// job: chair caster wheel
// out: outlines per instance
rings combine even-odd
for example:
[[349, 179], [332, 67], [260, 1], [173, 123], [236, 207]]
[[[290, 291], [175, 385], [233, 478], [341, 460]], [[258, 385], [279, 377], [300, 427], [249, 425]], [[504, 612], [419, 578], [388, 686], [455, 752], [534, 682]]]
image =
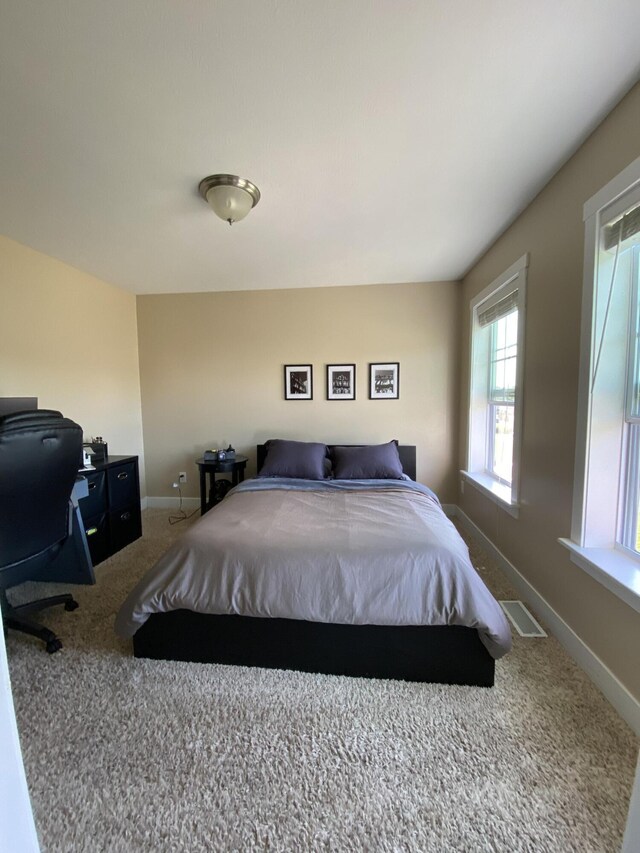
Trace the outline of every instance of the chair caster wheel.
[[72, 611], [78, 608], [79, 606], [78, 602], [74, 600], [65, 603], [64, 607], [66, 612], [67, 611]]
[[62, 648], [62, 642], [57, 638], [55, 638], [46, 642], [46, 650], [50, 655], [58, 651]]

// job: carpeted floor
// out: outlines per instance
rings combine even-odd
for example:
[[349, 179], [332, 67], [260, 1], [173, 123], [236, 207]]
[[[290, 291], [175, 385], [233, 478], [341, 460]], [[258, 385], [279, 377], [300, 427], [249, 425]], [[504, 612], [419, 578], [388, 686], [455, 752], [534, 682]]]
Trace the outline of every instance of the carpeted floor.
[[[73, 588], [81, 607], [76, 612], [48, 611], [46, 621], [64, 639], [64, 651], [50, 657], [36, 641], [11, 633], [7, 643], [16, 712], [36, 822], [43, 851], [362, 851], [595, 851], [613, 853], [621, 844], [638, 745], [630, 730], [554, 639], [515, 640], [513, 652], [498, 664], [494, 689], [424, 685], [206, 665], [133, 660], [128, 643], [114, 637], [113, 616], [129, 588], [185, 525], [168, 526], [166, 511], [146, 511], [143, 538], [97, 568], [98, 586]], [[474, 562], [497, 598], [517, 597], [479, 548], [471, 546]]]

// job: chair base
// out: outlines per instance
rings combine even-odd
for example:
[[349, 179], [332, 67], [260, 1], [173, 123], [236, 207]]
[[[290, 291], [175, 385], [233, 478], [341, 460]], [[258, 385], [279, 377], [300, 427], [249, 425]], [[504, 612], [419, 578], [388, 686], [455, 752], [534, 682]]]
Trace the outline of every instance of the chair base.
[[54, 632], [31, 619], [27, 618], [29, 614], [38, 612], [52, 606], [63, 605], [68, 612], [74, 610], [79, 606], [70, 593], [63, 594], [42, 599], [16, 606], [9, 605], [5, 591], [0, 591], [0, 601], [6, 637], [7, 629], [17, 630], [40, 639], [45, 643], [47, 652], [51, 654], [56, 652], [62, 648], [62, 643]]

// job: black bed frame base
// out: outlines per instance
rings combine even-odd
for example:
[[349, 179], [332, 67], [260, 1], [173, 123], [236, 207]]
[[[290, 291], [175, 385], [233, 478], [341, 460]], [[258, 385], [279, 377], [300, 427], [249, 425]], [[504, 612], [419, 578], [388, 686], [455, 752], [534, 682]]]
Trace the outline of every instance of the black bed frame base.
[[495, 662], [482, 643], [475, 629], [458, 626], [390, 626], [326, 624], [296, 620], [201, 614], [185, 610], [177, 610], [151, 616], [133, 637], [134, 656], [156, 659], [251, 666], [350, 676], [491, 687], [494, 683]]

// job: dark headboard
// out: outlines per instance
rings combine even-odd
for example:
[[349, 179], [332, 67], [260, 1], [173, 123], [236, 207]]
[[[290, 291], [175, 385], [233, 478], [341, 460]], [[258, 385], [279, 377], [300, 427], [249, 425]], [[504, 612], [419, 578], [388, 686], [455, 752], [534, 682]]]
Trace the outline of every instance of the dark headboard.
[[[412, 480], [416, 480], [416, 446], [402, 445], [398, 445], [398, 450], [400, 459], [404, 473], [408, 475]], [[266, 455], [266, 444], [257, 444], [257, 473], [262, 468]], [[360, 446], [358, 445], [337, 445], [339, 446]], [[336, 445], [328, 445], [330, 449]]]

